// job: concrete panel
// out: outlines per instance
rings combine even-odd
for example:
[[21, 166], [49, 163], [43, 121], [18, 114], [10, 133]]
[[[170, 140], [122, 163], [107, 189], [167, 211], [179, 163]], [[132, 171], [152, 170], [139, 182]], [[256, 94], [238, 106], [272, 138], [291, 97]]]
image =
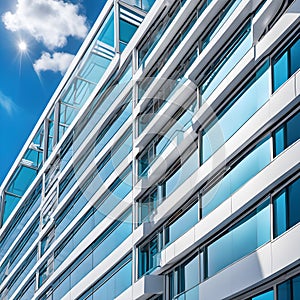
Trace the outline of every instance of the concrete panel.
[[132, 288], [133, 290], [133, 295], [132, 299], [137, 300], [143, 300], [147, 299], [152, 296], [157, 294], [161, 294], [163, 292], [164, 286], [164, 276], [158, 275], [145, 275], [136, 282], [134, 284]]
[[272, 256], [273, 254], [272, 269], [273, 273], [274, 273], [295, 262], [300, 259], [299, 240], [300, 242], [300, 223], [293, 228], [286, 232], [277, 239], [273, 241], [272, 246]]
[[300, 71], [299, 71], [294, 75], [296, 78], [296, 94], [297, 96], [300, 95]]

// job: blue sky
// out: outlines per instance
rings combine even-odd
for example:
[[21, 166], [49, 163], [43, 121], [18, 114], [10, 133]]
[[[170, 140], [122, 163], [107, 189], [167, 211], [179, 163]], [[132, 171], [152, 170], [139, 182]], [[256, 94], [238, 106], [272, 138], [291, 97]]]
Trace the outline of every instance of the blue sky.
[[[106, 0], [0, 0], [0, 35], [1, 39], [0, 46], [0, 184], [1, 184], [23, 146], [60, 81], [73, 56], [77, 52], [85, 37], [101, 10]], [[22, 40], [28, 46], [24, 52], [20, 50], [19, 45]]]

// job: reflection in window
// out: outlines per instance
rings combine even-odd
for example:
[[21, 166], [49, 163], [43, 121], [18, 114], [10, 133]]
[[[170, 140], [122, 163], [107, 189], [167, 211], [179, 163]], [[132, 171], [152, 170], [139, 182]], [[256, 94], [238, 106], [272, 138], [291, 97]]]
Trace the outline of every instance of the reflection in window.
[[274, 298], [274, 294], [273, 290], [272, 290], [265, 292], [259, 295], [252, 298], [250, 299], [253, 300], [273, 300]]
[[249, 254], [270, 240], [270, 201], [267, 200], [247, 216], [232, 227], [224, 234], [206, 248], [206, 259], [207, 269], [206, 277], [211, 277], [224, 268], [241, 258]]
[[169, 279], [169, 300], [176, 299], [180, 300], [183, 299], [199, 299], [199, 285], [201, 276], [200, 275], [200, 258], [198, 254], [188, 260], [178, 267], [168, 275]]
[[125, 290], [132, 284], [132, 259], [130, 254], [129, 256], [125, 258], [120, 262], [112, 269], [108, 272], [94, 285], [77, 299], [80, 300], [87, 299], [90, 295], [94, 299], [98, 299], [113, 300]]
[[165, 232], [165, 244], [169, 244], [173, 242], [186, 232], [196, 224], [199, 220], [199, 203], [198, 201], [190, 207], [183, 213], [178, 216], [177, 216], [175, 220], [170, 221], [170, 223], [166, 225]]
[[143, 245], [139, 247], [139, 254], [138, 263], [139, 277], [147, 273], [150, 273], [156, 269], [160, 264], [160, 256], [163, 245], [162, 237], [162, 233], [159, 233], [154, 236], [150, 241]]
[[216, 18], [215, 17], [215, 22], [213, 26], [207, 34], [203, 39], [202, 44], [202, 50], [205, 48], [217, 33], [228, 19], [230, 17], [242, 0], [231, 0], [227, 6], [223, 9], [221, 14]]
[[298, 113], [287, 121], [275, 131], [274, 136], [274, 155], [276, 156], [278, 155], [287, 148], [295, 142], [300, 139], [300, 112], [298, 112]]
[[138, 157], [138, 177], [147, 177], [148, 173], [147, 172], [153, 163], [162, 152], [172, 143], [177, 144], [181, 143], [183, 136], [185, 132], [192, 124], [191, 120], [197, 109], [196, 98], [192, 103], [188, 105], [188, 108], [182, 107], [178, 110], [172, 118], [169, 123], [152, 141], [146, 148]]
[[228, 198], [236, 191], [259, 172], [266, 166], [270, 163], [271, 159], [271, 155], [270, 151], [271, 147], [271, 140], [268, 136], [264, 141], [260, 142], [252, 151], [239, 162], [215, 185], [207, 191], [204, 192], [202, 198], [202, 215], [205, 216], [212, 211], [224, 201]]
[[53, 295], [54, 299], [61, 299], [69, 291], [92, 270], [98, 265], [124, 241], [132, 232], [132, 211], [128, 210], [114, 222], [81, 254], [78, 257], [59, 278], [53, 285], [54, 287]]
[[121, 53], [125, 48], [127, 44], [128, 44], [135, 32], [139, 26], [143, 19], [143, 16], [140, 15], [126, 8], [121, 6], [120, 9], [119, 33], [120, 51]]
[[161, 204], [164, 199], [168, 197], [184, 182], [198, 169], [198, 152], [194, 144], [190, 149], [182, 155], [175, 165], [174, 169], [169, 172], [171, 173], [166, 175], [167, 178], [162, 182], [157, 185], [147, 196], [138, 202], [139, 216], [139, 223], [149, 221], [153, 215], [157, 207]]
[[277, 194], [274, 198], [273, 212], [274, 216], [274, 236], [276, 237], [280, 235], [296, 224], [300, 222], [300, 204], [299, 200], [300, 190], [300, 177], [298, 179], [285, 188]]
[[252, 39], [250, 23], [248, 23], [235, 39], [229, 46], [221, 55], [209, 70], [205, 80], [201, 86], [201, 99], [202, 103], [204, 103], [221, 82], [241, 59], [245, 55], [252, 45]]
[[255, 113], [260, 108], [266, 103], [269, 98], [270, 90], [269, 88], [270, 76], [268, 61], [258, 70], [252, 78], [233, 100], [231, 100], [225, 108], [221, 112], [217, 113], [217, 117], [202, 131], [202, 148], [201, 152], [202, 164], [215, 153], [233, 134], [237, 132], [239, 128], [249, 120]]
[[280, 300], [295, 300], [300, 299], [300, 276], [298, 275], [286, 281], [279, 285], [278, 284], [277, 293], [277, 299]]
[[289, 46], [276, 56], [274, 58], [272, 62], [273, 80], [273, 92], [277, 90], [280, 86], [300, 68], [300, 62], [299, 58], [300, 54], [300, 40], [298, 36]]

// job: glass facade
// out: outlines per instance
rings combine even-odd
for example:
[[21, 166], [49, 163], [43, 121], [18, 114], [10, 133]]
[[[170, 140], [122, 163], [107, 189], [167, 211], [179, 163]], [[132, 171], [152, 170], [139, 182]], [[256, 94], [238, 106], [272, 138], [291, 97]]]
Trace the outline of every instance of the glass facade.
[[[237, 0], [220, 1], [210, 0], [193, 1], [109, 0], [74, 61], [62, 84], [58, 88], [0, 190], [0, 299], [46, 300], [69, 299], [102, 299], [195, 300], [200, 299], [295, 300], [299, 298], [299, 280], [300, 256], [296, 243], [299, 237], [300, 215], [299, 150], [300, 126], [298, 74], [299, 70], [299, 0], [285, 1], [282, 6], [263, 0], [248, 2]], [[257, 256], [258, 263], [241, 271], [240, 267]], [[258, 132], [246, 132], [246, 128], [255, 118]], [[288, 29], [281, 25], [288, 19], [293, 23]], [[259, 261], [269, 250], [270, 256], [266, 261]], [[254, 268], [261, 275], [253, 278]], [[280, 88], [281, 94], [272, 94]]]

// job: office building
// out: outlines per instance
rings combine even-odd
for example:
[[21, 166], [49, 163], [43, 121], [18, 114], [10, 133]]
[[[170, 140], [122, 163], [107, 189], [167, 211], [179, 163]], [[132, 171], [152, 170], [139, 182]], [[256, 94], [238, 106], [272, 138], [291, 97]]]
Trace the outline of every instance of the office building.
[[0, 299], [97, 299], [200, 300], [239, 299], [268, 300], [300, 299], [300, 165], [300, 95], [300, 0], [108, 0], [96, 22], [50, 101], [1, 187], [0, 272]]

